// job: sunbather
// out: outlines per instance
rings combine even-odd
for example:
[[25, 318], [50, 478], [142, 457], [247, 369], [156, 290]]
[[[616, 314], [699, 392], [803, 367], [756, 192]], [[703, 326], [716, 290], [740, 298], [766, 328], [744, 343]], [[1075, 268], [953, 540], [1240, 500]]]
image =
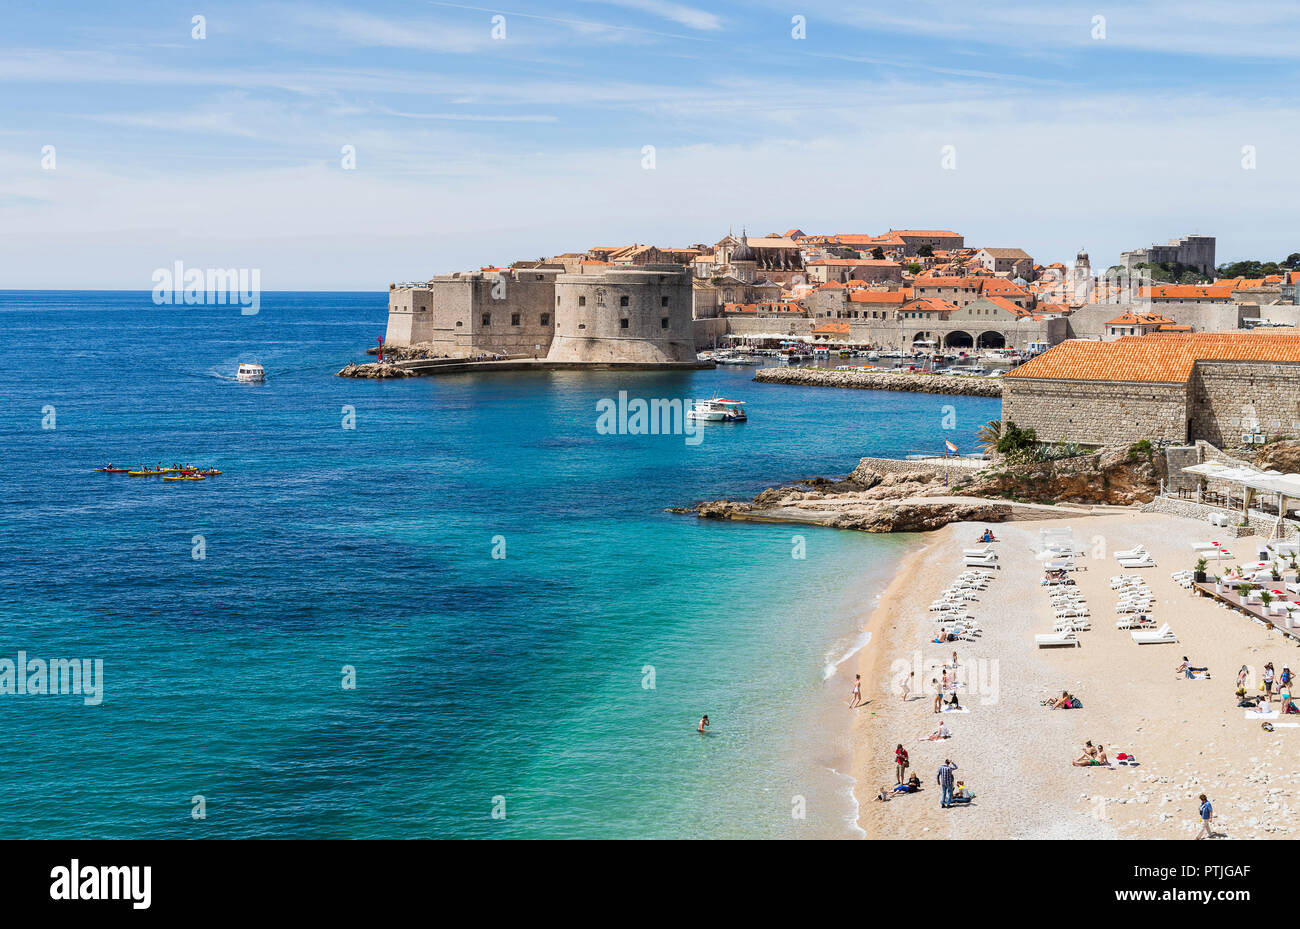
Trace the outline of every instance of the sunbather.
[[1188, 657], [1184, 655], [1182, 661], [1175, 669], [1176, 676], [1180, 674], [1184, 675], [1188, 679], [1209, 679], [1209, 672], [1207, 667], [1198, 667], [1190, 666]]
[[955, 691], [951, 693], [950, 698], [947, 702], [948, 709], [958, 710], [962, 708], [959, 703], [957, 694]]
[[972, 801], [976, 795], [962, 782], [958, 782], [951, 798], [951, 803], [960, 803], [964, 804]]
[[1300, 708], [1297, 707], [1293, 700], [1288, 700], [1283, 704], [1282, 715], [1295, 715], [1300, 714]]
[[951, 737], [951, 733], [947, 727], [946, 722], [941, 722], [937, 730], [927, 737], [926, 741], [934, 741], [946, 739]]
[[1096, 763], [1097, 750], [1089, 739], [1085, 744], [1082, 754], [1071, 763], [1076, 766], [1090, 766]]
[[1045, 704], [1052, 709], [1061, 709], [1070, 708], [1071, 702], [1071, 696], [1068, 692], [1063, 690], [1060, 698], [1050, 698]]

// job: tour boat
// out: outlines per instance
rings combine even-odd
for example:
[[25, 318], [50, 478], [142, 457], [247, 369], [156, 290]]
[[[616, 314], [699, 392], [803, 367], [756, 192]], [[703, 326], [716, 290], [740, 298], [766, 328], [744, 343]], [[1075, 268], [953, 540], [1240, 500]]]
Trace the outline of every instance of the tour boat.
[[237, 381], [244, 383], [259, 383], [265, 381], [265, 373], [264, 369], [260, 364], [254, 363], [240, 363], [238, 368], [237, 377]]
[[688, 419], [698, 421], [723, 422], [745, 422], [747, 418], [743, 405], [743, 401], [737, 401], [715, 398], [708, 400], [696, 401], [692, 410], [688, 411], [686, 415]]

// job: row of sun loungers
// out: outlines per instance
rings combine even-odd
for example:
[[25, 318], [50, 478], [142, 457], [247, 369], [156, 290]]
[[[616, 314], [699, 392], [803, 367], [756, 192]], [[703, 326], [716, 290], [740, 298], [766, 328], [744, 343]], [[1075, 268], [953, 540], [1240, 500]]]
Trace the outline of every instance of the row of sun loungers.
[[[1157, 644], [1177, 642], [1177, 638], [1167, 623], [1154, 629], [1154, 621], [1148, 618], [1155, 604], [1155, 599], [1147, 583], [1139, 575], [1119, 575], [1111, 579], [1111, 588], [1119, 592], [1119, 601], [1115, 611], [1122, 616], [1116, 623], [1117, 629], [1129, 631], [1134, 642], [1138, 644]], [[1175, 572], [1173, 576], [1176, 581], [1185, 572]]]
[[[939, 634], [955, 636], [958, 641], [975, 641], [982, 631], [974, 617], [969, 611], [968, 603], [977, 601], [976, 592], [984, 589], [992, 577], [991, 572], [983, 570], [967, 570], [958, 576], [940, 595], [939, 599], [932, 602], [929, 609], [938, 614], [934, 619], [940, 623]], [[968, 550], [964, 554], [969, 555], [973, 551], [979, 554], [982, 550]]]
[[[1081, 591], [1074, 585], [1059, 586], [1049, 585], [1049, 600], [1053, 613], [1053, 632], [1034, 635], [1037, 647], [1079, 646], [1078, 632], [1090, 630], [1089, 609]], [[1048, 561], [1044, 566], [1046, 572], [1057, 572], [1074, 570], [1072, 561]], [[1048, 576], [1043, 579], [1049, 583], [1054, 579]]]

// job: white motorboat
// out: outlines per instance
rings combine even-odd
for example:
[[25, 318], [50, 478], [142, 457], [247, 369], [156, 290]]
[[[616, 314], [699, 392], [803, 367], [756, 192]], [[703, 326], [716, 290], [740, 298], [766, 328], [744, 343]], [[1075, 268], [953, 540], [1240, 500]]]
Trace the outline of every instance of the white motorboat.
[[696, 421], [719, 422], [742, 422], [748, 420], [742, 401], [736, 401], [717, 398], [696, 401], [692, 410], [688, 411], [686, 415], [687, 419]]
[[254, 363], [240, 363], [238, 367], [237, 376], [237, 381], [244, 383], [260, 383], [265, 381], [265, 373], [264, 369], [260, 364]]

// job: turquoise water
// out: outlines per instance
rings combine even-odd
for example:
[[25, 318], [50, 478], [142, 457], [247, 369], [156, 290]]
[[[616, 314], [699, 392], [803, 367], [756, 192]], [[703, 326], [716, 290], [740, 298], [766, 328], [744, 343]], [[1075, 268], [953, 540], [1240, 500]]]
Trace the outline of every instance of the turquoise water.
[[[0, 719], [9, 761], [0, 777], [0, 833], [7, 837], [767, 837], [852, 835], [842, 732], [848, 683], [828, 670], [861, 642], [861, 627], [896, 560], [916, 540], [780, 526], [716, 524], [663, 512], [665, 507], [720, 496], [747, 496], [780, 479], [849, 471], [860, 455], [932, 450], [954, 433], [965, 448], [979, 423], [998, 415], [997, 400], [754, 385], [749, 368], [685, 373], [540, 373], [374, 382], [330, 377], [384, 331], [386, 294], [266, 294], [255, 317], [227, 307], [155, 308], [146, 293], [0, 293], [3, 357], [11, 376], [0, 382], [4, 519], [0, 525], [0, 657], [102, 658], [105, 694], [99, 706], [74, 695], [0, 695]], [[599, 435], [595, 402], [623, 391], [641, 398], [733, 395], [750, 402], [750, 423], [708, 428], [697, 446], [678, 436]], [[221, 467], [223, 476], [194, 484], [92, 473], [93, 466], [179, 459]], [[266, 385], [234, 383], [238, 360], [263, 362]], [[714, 727], [703, 739], [693, 730], [706, 711]], [[355, 667], [356, 689], [343, 688], [343, 666]], [[195, 796], [204, 797], [206, 819], [191, 818]], [[946, 404], [959, 428], [940, 431]], [[806, 798], [806, 818], [792, 816], [796, 796]], [[807, 557], [791, 557], [802, 535]]]

